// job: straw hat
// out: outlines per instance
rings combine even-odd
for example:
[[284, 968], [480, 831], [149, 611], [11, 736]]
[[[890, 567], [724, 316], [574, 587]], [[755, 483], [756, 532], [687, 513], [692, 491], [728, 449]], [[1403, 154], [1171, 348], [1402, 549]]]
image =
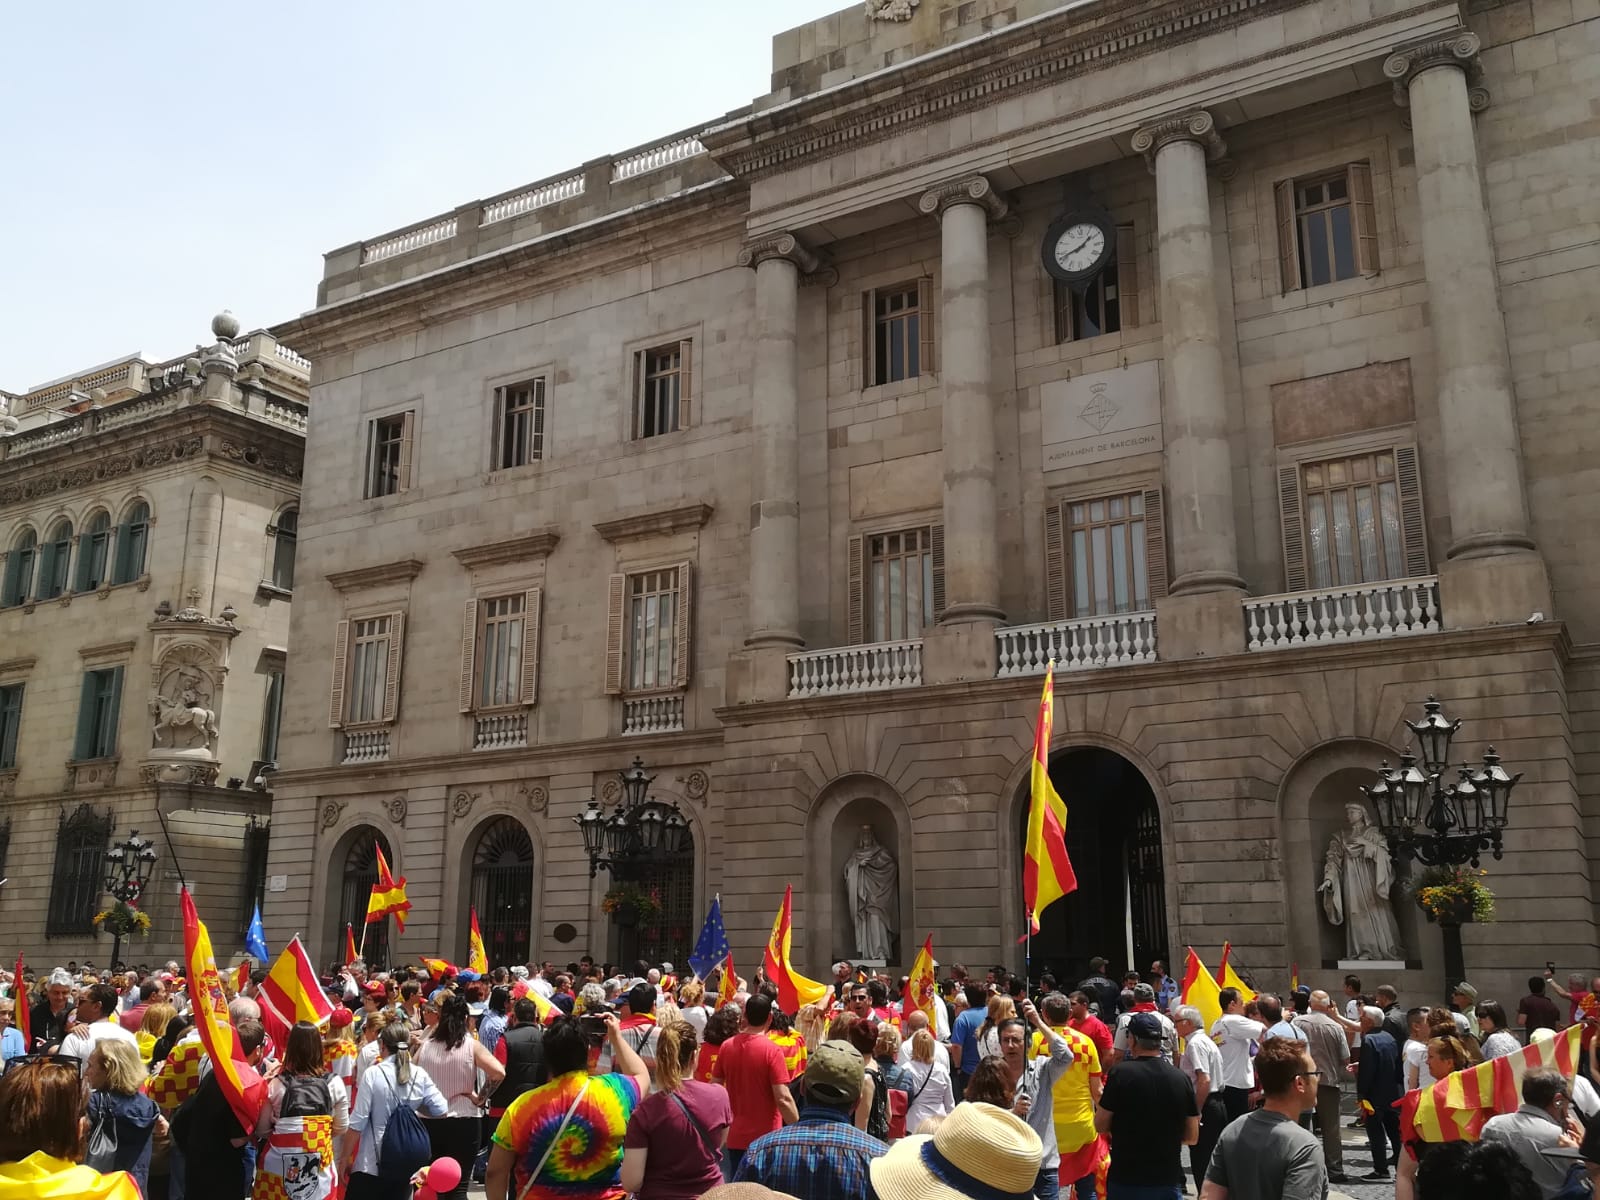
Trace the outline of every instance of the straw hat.
[[905, 1137], [893, 1145], [887, 1153], [870, 1163], [870, 1180], [879, 1200], [1028, 1200], [1038, 1175], [1044, 1149], [1038, 1135], [1018, 1116], [986, 1103], [959, 1103], [932, 1137]]

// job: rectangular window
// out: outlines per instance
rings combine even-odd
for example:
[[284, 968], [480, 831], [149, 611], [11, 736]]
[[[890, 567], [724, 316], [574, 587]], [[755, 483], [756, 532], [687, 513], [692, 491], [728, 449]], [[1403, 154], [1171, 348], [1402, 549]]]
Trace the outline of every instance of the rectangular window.
[[521, 704], [524, 621], [524, 596], [519, 594], [480, 601], [479, 607], [480, 619], [478, 660], [479, 666], [476, 701], [478, 708], [483, 709]]
[[923, 290], [917, 282], [873, 291], [873, 372], [869, 382], [878, 385], [918, 377], [923, 371], [921, 355], [923, 313], [921, 299]]
[[1066, 508], [1070, 560], [1073, 574], [1071, 583], [1072, 617], [1085, 617], [1144, 611], [1153, 607], [1147, 570], [1145, 501], [1142, 491], [1126, 495], [1067, 503]]
[[1280, 264], [1284, 291], [1310, 288], [1378, 271], [1376, 227], [1370, 164], [1357, 162], [1320, 175], [1280, 182], [1276, 187]]
[[23, 698], [25, 685], [20, 683], [0, 687], [0, 769], [8, 769], [16, 767]]
[[1120, 312], [1117, 265], [1113, 262], [1081, 293], [1059, 280], [1055, 281], [1055, 308], [1056, 338], [1058, 343], [1082, 340], [1120, 331], [1122, 327]]
[[543, 459], [545, 410], [545, 379], [536, 379], [496, 389], [493, 464], [493, 469], [501, 470], [524, 466]]
[[266, 763], [277, 763], [284, 688], [284, 673], [281, 669], [267, 672], [267, 682], [263, 710], [262, 731], [259, 756], [260, 761]]
[[919, 637], [935, 620], [933, 532], [931, 525], [912, 529], [872, 535], [867, 540], [867, 570], [868, 638], [874, 642], [895, 641]]
[[1391, 449], [1380, 452], [1305, 464], [1301, 467], [1306, 556], [1310, 586], [1316, 589], [1402, 578], [1407, 576], [1401, 493], [1396, 470], [1396, 455]]
[[80, 703], [79, 721], [73, 758], [78, 761], [107, 758], [115, 754], [121, 688], [124, 668], [117, 666], [88, 671], [84, 674]]
[[628, 689], [634, 692], [675, 686], [679, 588], [679, 569], [672, 568], [631, 575], [627, 578], [627, 610], [626, 614]]
[[348, 701], [347, 722], [354, 725], [376, 722], [384, 719], [390, 657], [391, 617], [384, 615], [351, 622], [350, 671], [348, 682]]
[[365, 497], [372, 498], [392, 495], [409, 488], [413, 446], [414, 413], [408, 412], [375, 419], [369, 423]]
[[677, 431], [687, 425], [687, 410], [690, 397], [689, 385], [692, 344], [688, 339], [639, 352], [635, 357], [635, 395], [632, 435], [636, 441]]

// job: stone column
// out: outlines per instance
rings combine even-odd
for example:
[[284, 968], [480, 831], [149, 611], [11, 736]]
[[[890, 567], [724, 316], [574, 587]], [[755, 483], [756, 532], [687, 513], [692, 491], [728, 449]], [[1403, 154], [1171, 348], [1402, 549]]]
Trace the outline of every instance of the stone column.
[[[1427, 283], [1452, 542], [1445, 555], [1459, 570], [1441, 564], [1441, 576], [1457, 576], [1453, 583], [1440, 582], [1447, 623], [1475, 625], [1523, 620], [1535, 609], [1549, 610], [1548, 582], [1529, 531], [1505, 327], [1498, 297], [1498, 282], [1471, 115], [1488, 105], [1488, 93], [1477, 85], [1479, 37], [1463, 28], [1443, 37], [1401, 48], [1385, 60], [1384, 71], [1394, 82], [1397, 103], [1410, 108], [1424, 265]], [[1491, 569], [1465, 565], [1486, 558], [1495, 562]]]
[[1207, 167], [1225, 156], [1225, 147], [1209, 113], [1197, 109], [1137, 129], [1131, 142], [1156, 175], [1159, 276], [1164, 357], [1163, 400], [1166, 508], [1172, 560], [1172, 596], [1243, 591], [1238, 568], [1231, 461]]
[[799, 372], [797, 350], [798, 294], [802, 275], [817, 271], [820, 259], [790, 234], [777, 234], [748, 244], [740, 252], [738, 262], [755, 268], [755, 344], [752, 407], [753, 450], [747, 647], [777, 646], [789, 650], [804, 645], [799, 632]]
[[996, 517], [994, 406], [991, 388], [988, 221], [1006, 216], [1007, 203], [983, 176], [972, 176], [941, 185], [923, 195], [918, 205], [923, 213], [937, 216], [941, 225], [941, 299], [936, 367], [942, 386], [943, 408], [942, 440], [944, 545], [946, 603], [941, 623], [979, 620], [993, 625], [1005, 616], [999, 606], [1000, 568]]

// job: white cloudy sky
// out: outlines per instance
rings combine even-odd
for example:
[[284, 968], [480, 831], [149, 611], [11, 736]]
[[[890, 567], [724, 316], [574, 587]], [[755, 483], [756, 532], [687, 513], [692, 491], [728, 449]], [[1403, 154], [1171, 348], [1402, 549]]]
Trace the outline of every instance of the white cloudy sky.
[[247, 329], [275, 323], [311, 306], [325, 251], [718, 116], [768, 90], [771, 35], [847, 6], [850, 0], [499, 0], [456, 5], [404, 0], [282, 0], [274, 4], [220, 6], [184, 0], [86, 3], [15, 5], [5, 18], [4, 104], [0, 106], [0, 387], [16, 391], [132, 351], [172, 357], [203, 339], [214, 311], [231, 307]]

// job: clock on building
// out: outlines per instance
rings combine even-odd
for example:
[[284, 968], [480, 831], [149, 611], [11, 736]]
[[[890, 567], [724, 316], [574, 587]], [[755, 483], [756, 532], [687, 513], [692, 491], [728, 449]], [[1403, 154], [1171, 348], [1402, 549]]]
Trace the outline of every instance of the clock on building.
[[1088, 209], [1070, 212], [1054, 221], [1047, 230], [1042, 247], [1043, 264], [1048, 273], [1070, 286], [1079, 287], [1085, 286], [1103, 271], [1116, 255], [1116, 231], [1110, 216], [1101, 210]]

